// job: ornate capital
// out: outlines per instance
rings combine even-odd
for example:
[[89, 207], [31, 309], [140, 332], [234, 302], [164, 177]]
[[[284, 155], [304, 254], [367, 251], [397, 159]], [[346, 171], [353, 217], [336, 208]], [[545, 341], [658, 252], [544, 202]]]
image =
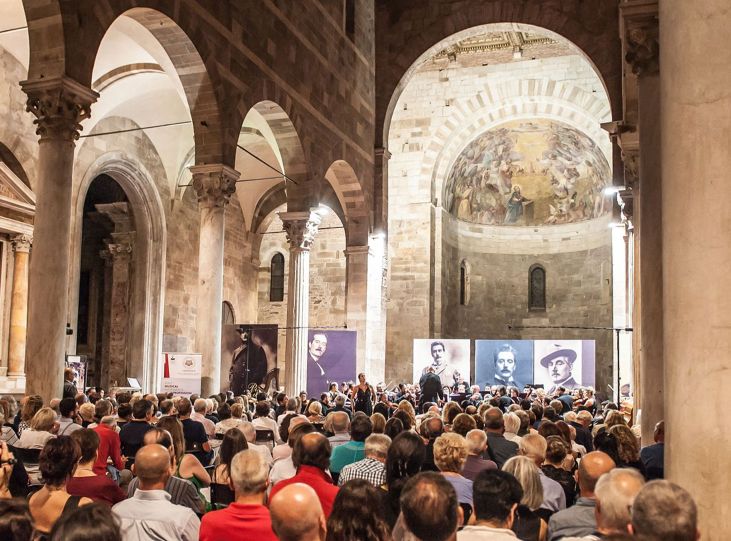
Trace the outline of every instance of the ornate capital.
[[131, 233], [112, 233], [112, 238], [105, 239], [106, 249], [100, 252], [100, 256], [109, 263], [113, 263], [119, 260], [130, 260], [134, 246], [134, 234], [130, 232]]
[[214, 164], [210, 165], [197, 165], [189, 167], [193, 177], [192, 183], [197, 195], [199, 205], [208, 208], [222, 208], [226, 206], [236, 189], [236, 182], [240, 176], [240, 173], [232, 168], [221, 164]]
[[625, 173], [625, 185], [631, 187], [637, 184], [639, 177], [639, 150], [622, 150], [622, 157]]
[[11, 238], [12, 247], [15, 252], [19, 252], [28, 253], [30, 250], [33, 242], [33, 238], [31, 235], [23, 234], [18, 234]]
[[317, 234], [319, 225], [322, 217], [314, 210], [307, 212], [283, 212], [278, 214], [281, 220], [291, 249], [310, 250], [312, 244]]
[[621, 5], [625, 55], [626, 62], [631, 65], [632, 72], [638, 76], [657, 74], [659, 70], [659, 37], [658, 0], [629, 0]]
[[26, 110], [34, 114], [37, 118], [34, 122], [37, 126], [36, 132], [42, 140], [51, 139], [74, 141], [78, 139], [82, 128], [80, 123], [91, 115], [91, 105], [98, 99], [99, 94], [68, 77], [59, 77], [48, 79], [29, 80], [21, 82], [21, 87], [28, 97], [26, 104]]

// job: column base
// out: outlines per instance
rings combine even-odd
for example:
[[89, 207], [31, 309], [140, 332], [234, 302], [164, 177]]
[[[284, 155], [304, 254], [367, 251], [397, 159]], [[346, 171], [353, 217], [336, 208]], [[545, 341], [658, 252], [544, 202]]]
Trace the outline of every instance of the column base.
[[0, 376], [0, 395], [24, 395], [26, 387], [26, 379], [25, 374], [10, 374], [6, 376]]

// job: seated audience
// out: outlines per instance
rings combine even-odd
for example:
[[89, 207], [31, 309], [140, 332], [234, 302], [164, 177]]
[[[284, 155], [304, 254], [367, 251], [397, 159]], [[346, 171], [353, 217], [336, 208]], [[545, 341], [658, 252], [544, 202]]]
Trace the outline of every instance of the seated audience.
[[388, 449], [391, 443], [391, 439], [387, 436], [383, 434], [371, 434], [365, 441], [365, 458], [346, 466], [342, 469], [338, 478], [338, 485], [341, 486], [347, 482], [356, 479], [361, 479], [367, 481], [378, 488], [386, 482], [385, 465]]
[[[237, 454], [249, 448], [248, 444], [244, 435], [240, 430], [229, 430], [225, 435], [219, 450], [218, 463], [213, 473], [213, 478], [211, 486], [211, 503], [219, 505], [227, 505], [233, 502], [235, 498], [233, 488], [230, 487], [230, 473], [232, 466], [232, 461]], [[267, 476], [269, 472], [267, 467]]]
[[[274, 486], [280, 481], [294, 477], [296, 471], [291, 453], [290, 455], [275, 461], [272, 466], [270, 473], [270, 485]], [[296, 443], [303, 435], [315, 432], [314, 426], [304, 419], [289, 431], [288, 444], [293, 450]]]
[[504, 465], [502, 470], [514, 476], [522, 487], [522, 496], [515, 514], [512, 529], [519, 538], [524, 541], [545, 541], [547, 537], [548, 523], [544, 519], [540, 508], [543, 503], [543, 486], [541, 482], [540, 471], [535, 462], [526, 456], [517, 456], [509, 459]]
[[339, 474], [343, 467], [363, 459], [364, 457], [365, 440], [372, 432], [372, 424], [369, 417], [364, 415], [355, 415], [350, 425], [350, 431], [351, 441], [333, 448], [330, 463], [330, 471], [334, 474]]
[[[219, 418], [224, 417], [215, 426], [215, 434], [224, 434], [229, 430], [233, 428], [241, 428], [243, 423], [248, 422], [243, 418], [244, 406], [240, 403], [235, 403], [230, 406], [226, 405], [230, 413], [230, 417], [226, 418], [224, 413], [224, 416], [219, 415]], [[220, 408], [219, 409], [219, 414], [221, 413]]]
[[702, 537], [697, 528], [697, 508], [695, 502], [688, 492], [679, 486], [671, 482], [663, 480], [655, 480], [646, 484], [636, 496], [632, 506], [631, 517], [631, 530], [634, 535], [644, 535], [663, 541], [697, 541]]
[[54, 526], [49, 537], [49, 541], [122, 541], [123, 537], [119, 526], [109, 506], [102, 503], [93, 503], [79, 508], [61, 517]]
[[492, 541], [516, 541], [516, 536], [512, 529], [516, 511], [522, 497], [522, 489], [519, 482], [511, 475], [503, 471], [491, 470], [483, 470], [477, 476], [473, 484], [475, 524], [467, 526], [457, 534], [457, 541], [478, 541], [486, 539]]
[[484, 414], [485, 431], [487, 435], [488, 443], [487, 455], [483, 458], [488, 458], [495, 462], [498, 468], [502, 468], [503, 464], [510, 458], [518, 454], [518, 444], [512, 441], [507, 440], [504, 436], [505, 427], [503, 413], [498, 407], [490, 407]]
[[390, 529], [383, 516], [383, 500], [379, 489], [369, 482], [362, 479], [355, 479], [350, 481], [342, 487], [335, 499], [332, 512], [327, 521], [327, 541], [355, 540], [364, 541], [391, 541]]
[[404, 427], [402, 422], [399, 418], [392, 417], [387, 420], [384, 431], [384, 434], [388, 436], [393, 440], [400, 433], [404, 431]]
[[553, 541], [566, 537], [579, 537], [591, 534], [596, 530], [595, 508], [596, 500], [594, 490], [600, 477], [614, 468], [615, 464], [609, 456], [599, 451], [595, 451], [586, 455], [581, 461], [578, 470], [577, 477], [580, 493], [575, 505], [554, 513], [549, 519], [549, 541]]
[[386, 483], [383, 488], [386, 492], [386, 520], [392, 529], [401, 513], [400, 501], [402, 490], [408, 480], [420, 472], [423, 466], [426, 455], [425, 446], [422, 439], [412, 432], [405, 431], [397, 435], [392, 442], [389, 448], [386, 460]]
[[255, 412], [255, 417], [252, 423], [256, 430], [271, 430], [274, 435], [276, 444], [281, 444], [283, 441], [279, 434], [279, 428], [276, 422], [269, 415], [271, 410], [269, 404], [264, 400], [257, 402]]
[[243, 421], [238, 428], [244, 435], [248, 444], [248, 449], [252, 450], [260, 454], [268, 467], [271, 467], [273, 460], [272, 452], [266, 444], [256, 444], [256, 431], [250, 421]]
[[376, 413], [378, 412], [372, 414], [370, 418], [372, 423], [373, 428], [372, 433], [377, 434], [382, 434], [385, 432], [386, 418], [380, 413]]
[[336, 412], [344, 412], [348, 416], [349, 420], [352, 419], [352, 411], [345, 407], [346, 403], [346, 396], [343, 394], [338, 394], [334, 401], [334, 407], [330, 409], [329, 413]]
[[108, 462], [111, 461], [111, 466], [118, 471], [123, 469], [125, 465], [121, 453], [121, 441], [118, 433], [116, 429], [116, 421], [112, 413], [113, 410], [112, 405], [108, 400], [99, 400], [95, 406], [97, 416], [99, 420], [98, 424], [93, 429], [99, 437], [99, 445], [97, 459], [94, 465], [94, 472], [98, 475], [105, 475], [109, 469]]
[[455, 489], [459, 503], [464, 503], [472, 506], [472, 481], [464, 477], [461, 472], [468, 455], [466, 441], [461, 435], [449, 432], [442, 435], [436, 439], [434, 446], [434, 460], [437, 467], [442, 474]]
[[648, 480], [660, 479], [664, 479], [664, 421], [660, 421], [655, 425], [654, 432], [654, 444], [648, 446], [641, 449], [640, 454], [640, 459], [644, 467], [646, 476]]
[[207, 400], [203, 398], [198, 398], [193, 405], [193, 411], [190, 416], [191, 420], [199, 422], [203, 425], [206, 435], [210, 438], [214, 438], [216, 431], [214, 422], [206, 416], [209, 405]]
[[126, 541], [154, 541], [165, 540], [198, 541], [200, 520], [189, 508], [171, 503], [169, 494], [165, 491], [166, 483], [171, 475], [172, 464], [169, 451], [159, 444], [151, 444], [141, 448], [135, 457], [134, 472], [139, 482], [139, 488], [133, 496], [115, 505], [112, 510], [121, 522], [121, 527]]
[[[436, 439], [444, 433], [444, 424], [441, 418], [430, 416], [422, 420], [419, 429], [426, 446], [425, 447], [426, 454], [424, 464], [421, 470], [428, 471], [439, 471], [434, 460], [434, 446]], [[402, 415], [407, 415], [404, 411]], [[399, 412], [396, 413], [398, 417]]]
[[87, 428], [94, 423], [95, 405], [90, 402], [85, 402], [78, 407], [78, 416], [81, 421], [81, 427]]
[[27, 396], [21, 399], [21, 407], [19, 415], [19, 421], [16, 430], [18, 437], [22, 436], [22, 432], [26, 429], [30, 427], [31, 420], [40, 409], [43, 408], [43, 399], [38, 395], [30, 395], [32, 396]]
[[520, 448], [520, 454], [531, 459], [539, 469], [539, 474], [543, 490], [543, 501], [541, 508], [554, 512], [566, 508], [566, 498], [562, 485], [546, 476], [540, 468], [545, 460], [547, 445], [545, 438], [538, 434], [529, 434], [521, 439]]
[[326, 420], [323, 414], [323, 408], [321, 403], [313, 399], [309, 404], [306, 411], [306, 415], [308, 420], [312, 423], [322, 423]]
[[350, 417], [345, 412], [339, 411], [330, 413], [328, 417], [333, 435], [328, 437], [332, 448], [334, 449], [339, 446], [347, 443], [351, 440], [350, 429]]
[[504, 430], [503, 437], [507, 440], [519, 444], [521, 438], [518, 434], [521, 426], [521, 420], [516, 413], [511, 412], [503, 415], [504, 421]]
[[564, 468], [564, 462], [569, 452], [569, 448], [561, 437], [557, 436], [549, 436], [546, 440], [547, 447], [546, 452], [546, 458], [541, 467], [542, 472], [548, 477], [559, 483], [562, 487], [565, 493], [567, 506], [573, 505], [576, 498], [576, 494], [577, 490], [576, 481], [572, 472]]
[[[200, 530], [200, 541], [216, 541], [225, 539], [233, 541], [239, 540], [244, 541], [252, 539], [267, 541], [276, 541], [277, 537], [273, 533], [269, 512], [264, 504], [267, 486], [268, 468], [259, 453], [245, 449], [238, 452], [228, 461], [225, 471], [228, 485], [235, 495], [234, 501], [225, 509], [208, 513], [202, 519]], [[239, 431], [227, 431], [227, 437]], [[246, 440], [242, 436], [240, 442], [245, 446]]]
[[94, 472], [94, 465], [97, 459], [100, 439], [97, 433], [91, 429], [86, 429], [81, 428], [73, 432], [71, 438], [78, 444], [80, 451], [80, 457], [74, 474], [67, 482], [66, 489], [70, 495], [85, 497], [111, 506], [125, 499], [126, 495], [117, 484], [105, 475], [99, 475]]
[[136, 401], [132, 407], [132, 420], [124, 425], [120, 431], [119, 437], [120, 437], [122, 455], [126, 457], [126, 467], [129, 469], [134, 462], [136, 453], [142, 446], [145, 433], [153, 427], [150, 423], [153, 417], [153, 404], [145, 399], [141, 399]]
[[284, 488], [270, 498], [270, 513], [273, 530], [279, 541], [325, 541], [327, 528], [326, 523], [327, 519], [323, 511], [318, 495], [312, 487], [302, 483], [294, 483]]
[[441, 475], [431, 472], [423, 472], [408, 480], [400, 497], [401, 516], [393, 531], [394, 539], [403, 539], [405, 535], [410, 534], [421, 540], [427, 539], [431, 541], [446, 541], [454, 538], [457, 529], [463, 521], [463, 511], [458, 502], [457, 495], [452, 485]]
[[630, 467], [636, 469], [645, 476], [645, 469], [640, 457], [640, 446], [637, 438], [628, 426], [622, 424], [613, 426], [608, 430], [609, 434], [614, 436], [617, 441], [617, 451], [619, 459], [617, 463], [617, 467]]
[[11, 424], [9, 424], [12, 420], [9, 404], [3, 400], [0, 404], [0, 439], [9, 445], [13, 446], [18, 439], [17, 435]]
[[189, 399], [185, 398], [181, 398], [176, 405], [178, 412], [178, 417], [183, 426], [183, 432], [186, 448], [186, 452], [191, 451], [194, 456], [200, 461], [202, 465], [207, 466], [213, 458], [213, 454], [205, 428], [202, 423], [191, 418], [192, 413], [192, 405]]
[[287, 415], [297, 414], [297, 400], [293, 398], [289, 398], [286, 402], [285, 409], [282, 413], [277, 416], [277, 424], [281, 426], [281, 424], [285, 417], [289, 416]]
[[58, 420], [59, 426], [57, 434], [60, 435], [70, 435], [75, 431], [82, 428], [82, 425], [76, 423], [77, 412], [77, 402], [72, 398], [68, 397], [61, 400], [59, 404], [59, 409], [60, 417]]
[[293, 464], [297, 472], [294, 477], [279, 482], [272, 488], [271, 495], [272, 500], [277, 493], [286, 487], [296, 483], [303, 483], [312, 487], [320, 500], [324, 514], [327, 518], [332, 510], [332, 506], [339, 487], [332, 485], [332, 480], [327, 471], [330, 465], [331, 448], [328, 440], [320, 433], [309, 433], [304, 435], [296, 441], [292, 456]]
[[455, 418], [452, 424], [452, 432], [453, 432], [462, 436], [465, 437], [469, 431], [477, 428], [476, 423], [473, 417], [465, 413], [459, 413]]
[[461, 474], [466, 478], [473, 481], [480, 471], [488, 469], [497, 469], [496, 464], [492, 461], [481, 458], [487, 452], [487, 437], [484, 430], [474, 429], [468, 432], [466, 436], [466, 441], [468, 454]]
[[62, 436], [48, 441], [41, 452], [39, 460], [39, 467], [42, 478], [45, 484], [40, 490], [33, 494], [29, 501], [30, 511], [35, 524], [36, 531], [41, 534], [48, 534], [57, 520], [62, 516], [75, 510], [78, 506], [93, 503], [90, 498], [71, 495], [66, 488], [67, 482], [74, 472], [81, 454], [79, 447], [69, 436]]
[[34, 530], [33, 519], [30, 513], [28, 503], [25, 499], [17, 498], [0, 498], [0, 539], [10, 541], [31, 541], [34, 537]]
[[30, 421], [29, 427], [23, 430], [14, 446], [15, 447], [26, 449], [43, 449], [46, 443], [51, 439], [56, 437], [56, 433], [58, 429], [58, 425], [55, 412], [49, 407], [44, 407], [39, 409]]

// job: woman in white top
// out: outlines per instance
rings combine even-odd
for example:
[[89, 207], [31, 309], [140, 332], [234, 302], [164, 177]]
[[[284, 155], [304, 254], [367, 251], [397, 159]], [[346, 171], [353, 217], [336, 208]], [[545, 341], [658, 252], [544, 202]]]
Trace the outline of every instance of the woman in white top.
[[16, 443], [15, 447], [30, 449], [42, 449], [49, 440], [54, 438], [59, 426], [56, 420], [56, 414], [50, 407], [43, 407], [31, 419], [29, 428], [25, 429]]
[[256, 418], [251, 422], [255, 429], [264, 429], [271, 430], [274, 434], [275, 441], [277, 444], [281, 444], [282, 440], [279, 434], [278, 426], [275, 420], [269, 417], [270, 407], [266, 401], [259, 401], [256, 405], [255, 413]]
[[235, 403], [229, 407], [227, 404], [222, 405], [218, 410], [219, 418], [224, 417], [227, 413], [231, 416], [224, 419], [215, 425], [215, 430], [216, 434], [224, 434], [229, 430], [233, 428], [240, 428], [244, 421], [243, 416], [244, 406], [240, 403]]

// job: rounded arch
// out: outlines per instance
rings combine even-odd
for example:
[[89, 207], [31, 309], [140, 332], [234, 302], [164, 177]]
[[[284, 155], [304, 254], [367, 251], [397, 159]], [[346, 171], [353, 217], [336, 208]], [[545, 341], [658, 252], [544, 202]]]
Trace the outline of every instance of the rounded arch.
[[[346, 228], [346, 241], [348, 246], [368, 245], [368, 236], [370, 232], [369, 212], [365, 196], [359, 179], [353, 167], [346, 160], [336, 160], [330, 166], [324, 176], [332, 189], [342, 213], [341, 218]], [[332, 208], [337, 212], [337, 208], [329, 201], [323, 200], [321, 202]]]
[[538, 262], [530, 266], [528, 276], [528, 308], [532, 311], [545, 311], [547, 307], [547, 301], [546, 297], [547, 287], [546, 280], [547, 276], [545, 267]]
[[[621, 44], [619, 38], [617, 7], [601, 2], [586, 2], [587, 6], [578, 8], [572, 3], [565, 8], [538, 0], [527, 0], [518, 4], [512, 0], [491, 0], [489, 9], [481, 3], [460, 3], [459, 13], [455, 2], [424, 20], [424, 16], [409, 13], [419, 7], [393, 8], [392, 13], [381, 13], [379, 18], [383, 31], [379, 34], [391, 36], [384, 45], [376, 51], [385, 72], [377, 92], [376, 147], [387, 145], [391, 118], [399, 97], [414, 73], [423, 61], [460, 40], [492, 30], [511, 29], [529, 29], [569, 43], [591, 64], [604, 85], [612, 105], [612, 111], [615, 116], [621, 113]], [[402, 21], [420, 20], [421, 24], [405, 28]]]
[[120, 152], [111, 152], [99, 157], [84, 173], [73, 203], [73, 215], [74, 223], [72, 245], [72, 266], [69, 284], [69, 320], [75, 328], [78, 317], [79, 279], [84, 204], [88, 190], [94, 179], [103, 174], [113, 178], [125, 192], [132, 210], [136, 231], [135, 249], [140, 257], [135, 268], [132, 301], [136, 313], [143, 316], [133, 318], [130, 343], [131, 373], [141, 374], [144, 389], [151, 392], [158, 388], [161, 380], [157, 362], [162, 349], [167, 231], [163, 204], [149, 172], [141, 165]]
[[234, 308], [232, 303], [226, 300], [224, 300], [222, 304], [222, 325], [236, 325], [236, 317]]

